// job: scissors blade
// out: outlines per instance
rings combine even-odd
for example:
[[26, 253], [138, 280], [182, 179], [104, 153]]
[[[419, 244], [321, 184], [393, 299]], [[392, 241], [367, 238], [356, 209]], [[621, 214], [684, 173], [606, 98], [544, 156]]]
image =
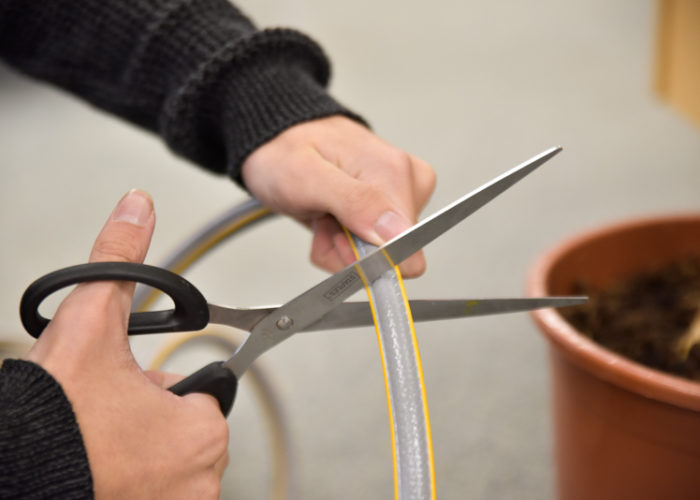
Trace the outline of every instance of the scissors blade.
[[553, 147], [517, 166], [440, 210], [344, 269], [327, 278], [266, 316], [253, 327], [249, 336], [229, 360], [223, 363], [239, 378], [256, 358], [264, 352], [293, 334], [304, 329], [317, 321], [343, 302], [367, 283], [371, 282], [466, 218], [561, 151], [561, 147]]
[[[414, 322], [421, 322], [527, 311], [543, 308], [557, 308], [583, 304], [588, 300], [586, 296], [554, 296], [538, 298], [496, 298], [474, 299], [442, 299], [434, 300], [427, 299], [408, 300]], [[368, 326], [374, 323], [370, 302], [344, 302], [316, 322], [303, 329], [304, 332], [328, 330]], [[279, 309], [282, 306], [262, 306], [247, 308], [228, 308], [210, 304], [210, 323], [221, 324], [249, 331], [263, 318]]]
[[[554, 297], [530, 298], [451, 299], [445, 300], [409, 300], [412, 318], [416, 322], [422, 322], [528, 311], [544, 308], [557, 308], [583, 304], [587, 301], [587, 297], [577, 296], [558, 296]], [[346, 302], [337, 307], [317, 322], [305, 328], [305, 332], [368, 326], [374, 323], [371, 309], [368, 302]]]

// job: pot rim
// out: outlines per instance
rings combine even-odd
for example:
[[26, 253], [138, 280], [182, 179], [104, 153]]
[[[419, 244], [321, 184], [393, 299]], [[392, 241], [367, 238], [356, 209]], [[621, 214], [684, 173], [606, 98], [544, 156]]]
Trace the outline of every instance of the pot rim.
[[[542, 309], [531, 312], [535, 321], [552, 345], [579, 367], [601, 379], [645, 397], [666, 403], [700, 412], [700, 384], [681, 377], [665, 373], [645, 366], [615, 353], [587, 338], [566, 321], [555, 309]], [[667, 215], [639, 217], [601, 226], [581, 232], [563, 241], [545, 253], [534, 263], [527, 282], [527, 293], [531, 296], [544, 296], [549, 294], [547, 283], [553, 268], [564, 256], [586, 243], [623, 230], [631, 230], [647, 226], [692, 221], [700, 221], [700, 213], [684, 213]]]

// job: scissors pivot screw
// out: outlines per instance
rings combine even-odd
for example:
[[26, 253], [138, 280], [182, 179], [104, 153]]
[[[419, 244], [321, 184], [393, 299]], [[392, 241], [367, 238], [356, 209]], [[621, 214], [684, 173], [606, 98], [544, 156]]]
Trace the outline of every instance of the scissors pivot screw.
[[292, 319], [288, 316], [284, 315], [276, 322], [276, 326], [281, 330], [286, 330], [290, 328], [293, 324], [294, 323]]

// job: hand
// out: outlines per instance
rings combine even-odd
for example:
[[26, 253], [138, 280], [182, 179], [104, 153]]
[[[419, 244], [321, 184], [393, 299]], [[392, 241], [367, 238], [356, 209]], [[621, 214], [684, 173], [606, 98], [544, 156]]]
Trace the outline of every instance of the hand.
[[[312, 261], [320, 267], [333, 272], [341, 269], [355, 260], [340, 223], [367, 242], [379, 245], [396, 236], [416, 223], [418, 215], [428, 201], [435, 187], [435, 174], [428, 164], [386, 143], [362, 125], [342, 116], [336, 116], [303, 123], [290, 128], [256, 150], [247, 158], [242, 167], [243, 180], [252, 194], [271, 209], [288, 215], [312, 228], [314, 232], [311, 254]], [[423, 253], [419, 252], [402, 263], [400, 268], [405, 277], [416, 277], [423, 273], [426, 265]]]
[[[28, 354], [27, 359], [43, 366], [61, 385], [72, 404], [86, 446], [96, 498], [167, 498], [171, 499], [218, 498], [221, 478], [227, 463], [228, 427], [215, 399], [205, 394], [190, 394], [179, 398], [165, 389], [182, 377], [156, 372], [144, 372], [138, 366], [130, 350], [126, 331], [134, 284], [122, 282], [96, 282], [79, 285], [60, 305], [54, 317]], [[89, 261], [120, 261], [143, 262], [155, 224], [152, 201], [144, 192], [132, 191], [122, 199], [108, 220], [93, 247]]]

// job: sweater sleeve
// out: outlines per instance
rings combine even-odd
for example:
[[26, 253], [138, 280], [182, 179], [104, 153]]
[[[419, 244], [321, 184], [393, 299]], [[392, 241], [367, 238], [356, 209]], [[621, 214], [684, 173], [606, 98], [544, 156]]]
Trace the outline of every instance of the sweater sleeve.
[[85, 499], [93, 497], [93, 486], [87, 455], [76, 419], [71, 406], [59, 384], [38, 365], [26, 361], [6, 360], [0, 369], [0, 498], [50, 498]]
[[358, 121], [363, 120], [330, 97], [325, 90], [330, 76], [329, 63], [321, 48], [307, 36], [289, 29], [258, 30], [244, 14], [226, 0], [4, 0], [0, 4], [0, 57], [24, 73], [59, 86], [83, 98], [96, 106], [161, 135], [174, 152], [215, 172], [226, 173], [240, 183], [240, 165], [254, 149], [296, 123], [335, 114], [342, 114]]

